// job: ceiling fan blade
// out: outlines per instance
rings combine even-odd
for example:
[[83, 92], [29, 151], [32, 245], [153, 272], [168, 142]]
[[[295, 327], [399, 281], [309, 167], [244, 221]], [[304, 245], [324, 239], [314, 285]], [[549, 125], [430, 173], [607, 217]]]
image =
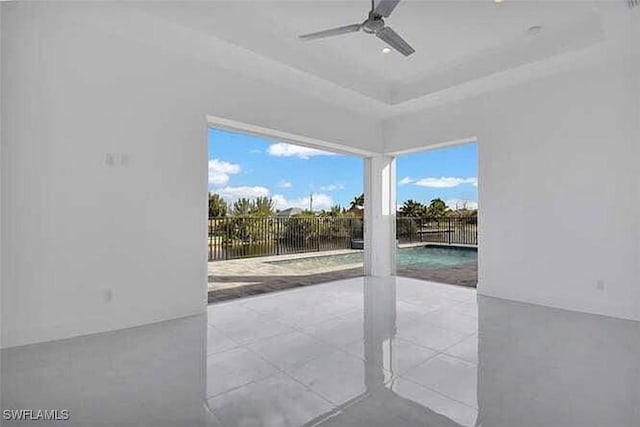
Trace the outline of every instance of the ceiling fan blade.
[[376, 32], [376, 36], [382, 40], [390, 46], [405, 56], [409, 56], [416, 51], [399, 35], [395, 31], [389, 27], [385, 27]]
[[400, 1], [401, 0], [377, 0], [373, 12], [375, 14], [384, 17], [389, 17], [392, 12]]
[[302, 35], [298, 36], [302, 40], [310, 40], [324, 38], [343, 34], [355, 32], [359, 31], [361, 27], [361, 24], [354, 24], [326, 30]]

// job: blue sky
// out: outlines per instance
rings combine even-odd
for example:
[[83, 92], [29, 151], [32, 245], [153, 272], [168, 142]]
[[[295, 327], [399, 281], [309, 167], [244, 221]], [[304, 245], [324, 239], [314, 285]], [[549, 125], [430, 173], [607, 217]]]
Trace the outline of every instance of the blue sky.
[[477, 143], [471, 143], [421, 152], [398, 157], [397, 162], [397, 180], [398, 184], [397, 193], [398, 205], [409, 198], [427, 204], [433, 199], [438, 197], [446, 201], [452, 209], [465, 207], [473, 209], [477, 208]]
[[[339, 155], [250, 136], [213, 129], [209, 129], [209, 191], [218, 193], [230, 202], [242, 197], [267, 196], [273, 198], [277, 209], [292, 207], [309, 208], [309, 194], [313, 194], [314, 210], [327, 209], [336, 203], [347, 207], [353, 198], [363, 192], [363, 159], [356, 157]], [[453, 206], [457, 203], [461, 206], [464, 200], [473, 208], [477, 199], [477, 190], [475, 178], [477, 174], [476, 148], [475, 144], [460, 146], [404, 156], [398, 159], [398, 203], [410, 198], [426, 202], [438, 196], [446, 200]]]

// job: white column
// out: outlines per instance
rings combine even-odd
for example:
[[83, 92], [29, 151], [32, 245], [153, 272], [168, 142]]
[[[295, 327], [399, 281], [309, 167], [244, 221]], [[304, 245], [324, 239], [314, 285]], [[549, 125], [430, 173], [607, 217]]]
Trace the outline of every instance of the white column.
[[396, 198], [396, 182], [395, 157], [381, 155], [365, 159], [365, 180], [364, 184], [365, 204], [364, 249], [365, 267], [365, 274], [372, 276], [390, 276], [395, 274], [396, 241], [395, 236]]

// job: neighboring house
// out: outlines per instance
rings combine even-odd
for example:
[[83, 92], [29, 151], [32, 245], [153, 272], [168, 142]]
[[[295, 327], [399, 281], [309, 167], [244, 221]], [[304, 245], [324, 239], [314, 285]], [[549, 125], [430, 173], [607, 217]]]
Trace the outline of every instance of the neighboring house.
[[467, 217], [475, 215], [477, 215], [477, 211], [469, 209], [463, 208], [459, 209], [458, 209], [451, 212], [451, 216], [460, 217]]
[[286, 209], [277, 211], [275, 215], [277, 217], [290, 217], [294, 215], [302, 213], [302, 209], [300, 208], [292, 207]]

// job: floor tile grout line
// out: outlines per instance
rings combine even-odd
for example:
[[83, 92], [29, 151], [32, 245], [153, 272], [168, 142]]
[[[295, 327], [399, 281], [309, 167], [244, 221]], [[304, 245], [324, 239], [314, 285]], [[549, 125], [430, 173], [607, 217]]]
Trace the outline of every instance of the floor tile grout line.
[[[229, 349], [210, 354], [214, 355], [241, 348], [247, 350], [274, 368], [275, 372], [260, 378], [256, 379], [213, 396], [207, 397], [207, 402], [243, 387], [270, 378], [279, 374], [283, 374], [288, 378], [297, 383], [306, 390], [334, 407], [338, 408], [339, 404], [312, 389], [304, 383], [293, 376], [289, 372], [270, 361], [254, 350], [250, 346], [259, 342], [296, 332], [322, 342], [332, 347], [331, 351], [339, 351], [366, 364], [366, 360], [345, 350], [350, 345], [355, 344], [358, 340], [339, 346], [332, 342], [323, 339], [311, 333], [306, 329], [282, 320], [281, 316], [274, 316], [273, 321], [293, 330], [246, 342], [239, 341], [220, 330], [215, 324], [210, 324], [207, 320], [207, 326], [213, 327], [217, 332], [233, 341], [237, 346]], [[464, 334], [464, 338], [440, 350], [434, 349], [403, 338], [396, 338], [434, 352], [430, 357], [400, 372], [394, 373], [386, 370], [391, 375], [389, 382], [395, 377], [402, 378], [420, 386], [424, 387], [444, 397], [477, 411], [477, 409], [467, 404], [430, 387], [404, 376], [405, 372], [424, 364], [443, 354], [469, 364], [474, 365], [469, 361], [446, 353], [447, 350], [461, 343], [476, 333], [467, 333], [462, 331], [449, 329], [440, 325], [428, 322], [431, 326], [457, 333]], [[343, 313], [335, 314], [319, 322], [323, 323], [334, 320], [340, 319], [359, 310], [350, 310]], [[262, 317], [268, 317], [268, 314], [239, 303], [242, 308]], [[291, 368], [300, 367], [324, 356], [320, 355], [309, 359], [296, 365], [292, 365]], [[451, 308], [470, 303], [469, 301], [458, 301], [443, 297], [441, 297], [454, 303]], [[443, 309], [441, 307], [433, 310], [425, 310], [424, 315]], [[425, 308], [424, 306], [397, 299], [413, 306]], [[474, 318], [464, 313], [456, 312], [458, 314]], [[211, 355], [207, 354], [207, 358]]]
[[[477, 367], [477, 363], [472, 362], [450, 354], [446, 353], [446, 351], [455, 346], [461, 343], [462, 341], [459, 342], [442, 350], [438, 350], [428, 347], [417, 344], [412, 342], [402, 338], [403, 341], [411, 343], [423, 348], [428, 349], [435, 352], [435, 353], [427, 359], [405, 370], [406, 373], [409, 369], [413, 369], [423, 365], [439, 356], [444, 355], [448, 357], [454, 358], [458, 360]], [[464, 341], [470, 337], [468, 337], [462, 340]]]
[[477, 367], [478, 365], [478, 363], [465, 359], [461, 358], [461, 357], [444, 352], [442, 352], [442, 355], [444, 355], [472, 365]]
[[209, 325], [217, 331], [237, 344], [236, 347], [231, 348], [219, 351], [211, 354], [218, 354], [226, 352], [235, 349], [239, 347], [245, 347], [256, 343], [288, 334], [295, 333], [293, 332], [301, 333], [308, 337], [312, 338], [323, 343], [328, 344], [336, 348], [336, 349], [340, 349], [340, 347], [330, 341], [322, 339], [316, 335], [311, 333], [305, 329], [291, 325], [283, 324], [281, 325], [286, 326], [292, 329], [291, 331], [286, 331], [272, 335], [267, 336], [259, 338], [255, 340], [246, 342], [240, 341], [236, 338], [234, 338], [229, 335], [224, 333], [217, 327], [213, 325]]
[[[449, 332], [453, 332], [457, 334], [460, 334], [464, 336], [463, 340], [468, 337], [475, 334], [476, 332], [477, 331], [471, 332], [471, 333], [453, 329], [447, 328], [429, 321], [424, 321], [424, 323], [426, 323], [430, 326]], [[404, 332], [399, 332], [400, 335]]]
[[[435, 353], [431, 355], [424, 360], [403, 369], [402, 372], [405, 372], [416, 367], [425, 363], [441, 354], [441, 353], [435, 350], [421, 346], [422, 349], [427, 349]], [[393, 377], [401, 374], [401, 371], [399, 370], [395, 372], [388, 369], [383, 366], [377, 366], [384, 371], [388, 373]], [[361, 357], [349, 352], [344, 349], [339, 349], [350, 355], [362, 361], [366, 364], [370, 364], [372, 362], [367, 362], [365, 358]], [[355, 343], [353, 341], [350, 345]], [[404, 340], [402, 341], [409, 342]]]
[[[425, 305], [423, 304], [417, 303], [413, 300], [403, 298], [398, 296], [396, 301], [400, 301], [406, 304], [410, 304], [410, 305], [418, 307], [423, 307], [424, 309]], [[445, 300], [446, 300], [447, 304], [449, 302], [453, 303], [450, 308], [452, 308], [465, 303], [467, 302], [453, 300], [446, 297], [440, 297]], [[439, 306], [439, 307], [429, 310], [430, 312], [432, 311], [436, 311], [444, 307]]]
[[[238, 344], [238, 346], [243, 347], [247, 347], [258, 342], [278, 337], [295, 332], [297, 331], [283, 331], [275, 334], [263, 337], [258, 338], [254, 340], [248, 341], [240, 341], [236, 339], [230, 338], [232, 340]], [[218, 353], [222, 353], [224, 351], [222, 351]], [[227, 351], [229, 350], [224, 350]]]
[[[274, 366], [278, 369], [286, 373], [283, 369], [276, 365], [272, 362], [264, 357], [259, 353], [248, 346], [255, 343], [251, 343], [246, 345], [247, 349], [257, 355], [262, 359], [266, 361]], [[321, 359], [322, 355], [313, 357], [302, 363], [293, 365], [290, 367], [295, 368], [316, 360]], [[331, 352], [342, 350], [334, 344], [326, 341], [322, 340], [322, 343], [330, 345], [332, 347]], [[318, 339], [312, 335], [305, 333], [308, 337]], [[304, 332], [298, 331], [299, 334]], [[283, 334], [278, 336], [285, 335]]]
[[237, 341], [232, 338], [232, 337], [222, 331], [217, 327], [216, 326], [211, 324], [207, 324], [207, 327], [212, 327], [214, 330], [230, 340], [231, 340], [235, 342]]
[[[273, 366], [279, 372], [277, 373], [283, 374], [295, 382], [301, 385], [305, 389], [315, 395], [321, 398], [333, 406], [338, 405], [327, 398], [313, 390], [305, 384], [296, 378], [291, 375], [290, 373], [276, 365], [272, 362], [263, 356], [259, 353], [248, 347], [247, 349], [259, 357], [259, 358]], [[294, 368], [304, 365], [312, 361], [317, 360], [323, 356], [319, 356], [308, 360], [298, 365], [292, 366]], [[272, 377], [277, 374], [275, 373], [269, 376], [253, 382], [260, 381]]]
[[417, 385], [418, 385], [438, 394], [448, 399], [456, 402], [471, 409], [477, 411], [480, 409], [470, 405], [457, 399], [450, 396], [442, 392], [431, 387], [421, 383], [411, 378], [403, 376], [402, 374], [399, 374], [398, 377]]
[[[313, 394], [318, 396], [332, 405], [340, 406], [338, 404], [307, 386], [307, 385], [291, 375], [290, 373], [276, 365], [246, 345], [247, 349], [255, 354], [260, 358], [272, 365], [279, 371], [294, 381], [298, 383]], [[350, 357], [352, 357], [366, 363], [363, 359], [353, 355], [331, 342], [324, 340], [309, 333], [303, 330], [298, 330], [298, 332], [302, 333], [311, 338], [319, 340], [326, 344], [330, 345], [332, 347], [331, 352], [340, 352], [345, 354]], [[293, 365], [290, 368], [295, 368], [300, 367], [324, 357], [323, 355], [319, 355], [319, 356], [311, 358], [299, 364]]]
[[222, 422], [220, 418], [210, 407], [208, 401], [210, 400], [207, 398], [205, 398], [205, 404], [204, 402], [205, 410], [208, 411], [211, 415], [212, 417], [220, 423]]
[[[273, 321], [280, 324], [296, 329], [300, 329], [300, 328], [287, 322], [282, 320], [282, 318], [278, 316], [274, 316], [274, 318], [269, 320]], [[333, 315], [322, 321], [323, 322], [331, 321], [340, 318], [346, 314], [351, 313], [357, 310], [353, 310], [346, 313]], [[252, 310], [258, 315], [264, 317], [269, 317], [265, 312], [260, 312], [256, 310]], [[213, 323], [212, 326], [216, 326]]]
[[[293, 381], [299, 384], [306, 389], [306, 390], [314, 395], [319, 397], [334, 407], [338, 408], [340, 404], [334, 402], [320, 393], [314, 390], [304, 383], [293, 376], [284, 370], [281, 372]], [[314, 359], [312, 360], [317, 360], [318, 358]], [[311, 360], [307, 362], [307, 363], [311, 361]]]
[[[339, 346], [332, 342], [321, 338], [305, 329], [293, 325], [277, 322], [292, 329], [292, 331], [287, 331], [264, 337], [259, 338], [253, 341], [246, 342], [240, 341], [226, 334], [214, 325], [209, 324], [208, 326], [211, 326], [224, 336], [235, 342], [239, 346], [247, 346], [262, 341], [295, 332], [301, 333], [307, 336], [321, 341], [324, 343], [331, 345], [337, 349], [342, 349], [345, 347], [355, 343], [355, 340], [342, 346]], [[462, 339], [448, 346], [441, 350], [430, 347], [402, 337], [398, 337], [396, 338], [433, 351], [444, 353], [449, 349], [459, 344], [477, 333], [477, 330], [471, 333], [446, 328], [432, 322], [426, 321], [428, 323], [432, 326], [444, 330], [465, 335]], [[238, 346], [210, 354], [212, 355], [219, 354], [236, 348]], [[335, 320], [335, 316], [326, 320], [328, 321]], [[456, 356], [450, 355], [452, 357]]]
[[278, 374], [278, 372], [274, 372], [260, 377], [239, 385], [233, 387], [220, 393], [215, 394], [210, 396], [206, 396], [206, 400], [208, 401], [213, 399], [218, 398], [224, 395], [235, 391], [243, 387], [262, 381], [266, 379], [274, 376]]

